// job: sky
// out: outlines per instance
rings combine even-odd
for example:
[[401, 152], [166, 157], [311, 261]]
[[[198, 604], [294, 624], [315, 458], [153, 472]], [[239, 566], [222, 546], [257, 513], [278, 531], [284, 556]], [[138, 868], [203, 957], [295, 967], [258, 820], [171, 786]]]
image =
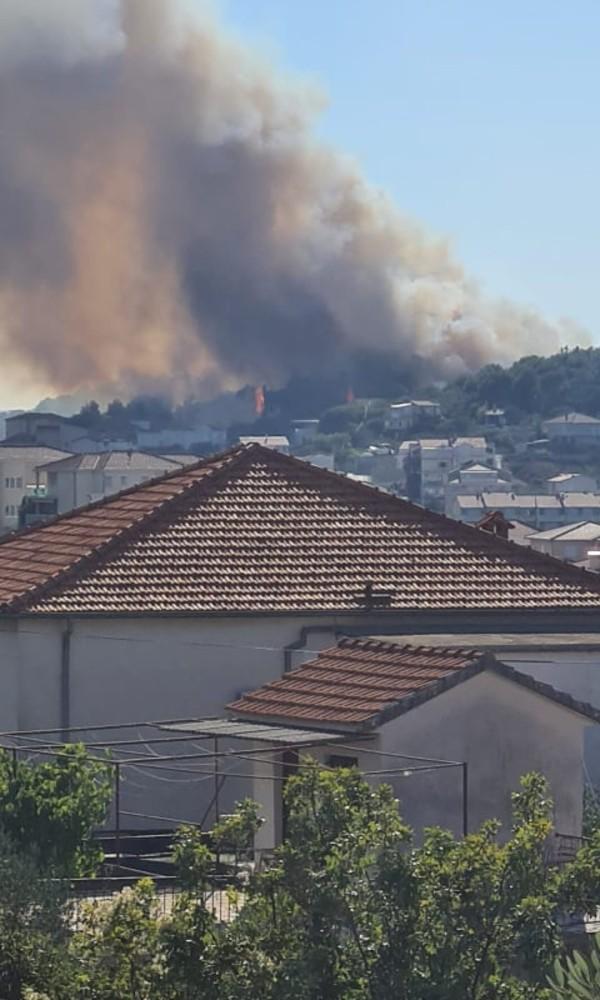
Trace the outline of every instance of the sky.
[[[222, 21], [284, 69], [319, 86], [328, 102], [317, 125], [318, 133], [357, 161], [373, 184], [389, 192], [401, 210], [422, 222], [433, 233], [447, 236], [465, 265], [487, 293], [536, 307], [552, 320], [567, 317], [587, 329], [593, 342], [600, 345], [600, 298], [596, 288], [600, 264], [600, 57], [600, 0], [358, 0], [213, 0]], [[205, 0], [187, 0], [200, 8]]]

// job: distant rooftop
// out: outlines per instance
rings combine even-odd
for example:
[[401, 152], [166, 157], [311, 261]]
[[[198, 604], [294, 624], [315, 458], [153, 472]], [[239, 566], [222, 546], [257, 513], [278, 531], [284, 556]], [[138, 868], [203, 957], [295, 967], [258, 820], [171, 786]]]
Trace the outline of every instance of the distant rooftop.
[[545, 424], [561, 424], [565, 423], [574, 424], [600, 424], [600, 420], [591, 416], [575, 412], [567, 413], [544, 421]]
[[562, 495], [550, 494], [516, 494], [501, 492], [483, 492], [475, 494], [461, 494], [456, 497], [456, 501], [462, 508], [480, 508], [484, 509], [505, 508], [525, 509], [530, 508], [551, 508], [560, 509], [565, 507], [570, 508], [592, 508], [600, 510], [600, 494], [594, 493], [570, 493]]
[[243, 436], [239, 438], [239, 444], [244, 445], [256, 444], [263, 447], [276, 449], [279, 448], [289, 448], [289, 441], [287, 437], [282, 435], [266, 435], [264, 436]]
[[531, 533], [529, 537], [532, 541], [540, 540], [583, 541], [594, 541], [600, 538], [600, 522], [582, 521], [574, 524], [544, 531]]
[[[182, 461], [136, 451], [108, 451], [106, 452], [82, 453], [69, 456], [57, 461], [51, 461], [41, 467], [45, 471], [54, 472], [77, 471], [105, 471], [148, 470], [158, 475], [164, 472], [173, 471], [186, 463]], [[191, 460], [197, 462], [196, 457]]]
[[586, 476], [586, 473], [570, 473], [564, 472], [548, 478], [547, 482], [552, 483], [565, 483], [571, 480], [576, 479], [582, 476]]

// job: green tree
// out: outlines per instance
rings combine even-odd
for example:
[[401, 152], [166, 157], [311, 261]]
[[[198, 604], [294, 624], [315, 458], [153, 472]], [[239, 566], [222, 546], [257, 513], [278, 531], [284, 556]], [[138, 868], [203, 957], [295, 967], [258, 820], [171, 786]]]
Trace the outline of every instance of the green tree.
[[70, 967], [67, 952], [68, 931], [65, 892], [62, 884], [43, 875], [30, 857], [19, 851], [4, 833], [0, 833], [0, 996], [5, 1000], [21, 1000], [26, 989], [39, 991], [68, 992]]
[[[600, 897], [598, 848], [595, 843], [562, 871], [547, 866], [546, 852], [551, 804], [544, 779], [534, 775], [524, 778], [522, 790], [514, 796], [514, 828], [508, 840], [500, 842], [498, 823], [486, 823], [480, 831], [460, 840], [439, 829], [426, 830], [422, 846], [414, 847], [388, 787], [369, 788], [354, 771], [324, 772], [309, 768], [290, 782], [288, 793], [289, 839], [278, 852], [274, 868], [256, 878], [249, 899], [234, 927], [254, 944], [253, 966], [262, 976], [260, 983], [244, 982], [233, 996], [248, 1000], [259, 991], [271, 1000], [389, 1000], [390, 996], [418, 1000], [521, 1000], [544, 997], [546, 975], [559, 949], [556, 915], [565, 908], [587, 907]], [[266, 987], [262, 972], [271, 969]]]
[[585, 956], [576, 950], [569, 956], [562, 960], [556, 959], [554, 966], [554, 974], [549, 979], [552, 1000], [600, 1000], [600, 935], [596, 935], [592, 942], [589, 956]]
[[103, 822], [112, 793], [111, 770], [109, 766], [91, 759], [82, 745], [69, 745], [58, 751], [55, 758], [36, 763], [13, 759], [7, 750], [0, 751], [0, 827], [9, 837], [17, 849], [34, 858], [42, 869], [52, 869], [71, 876], [91, 874], [100, 859], [98, 849], [90, 839], [92, 829]]

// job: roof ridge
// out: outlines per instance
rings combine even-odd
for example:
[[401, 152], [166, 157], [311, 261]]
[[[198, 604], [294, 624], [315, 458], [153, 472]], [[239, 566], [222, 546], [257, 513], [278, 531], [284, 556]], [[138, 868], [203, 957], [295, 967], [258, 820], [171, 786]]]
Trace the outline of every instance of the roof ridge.
[[315, 479], [329, 482], [334, 480], [347, 494], [368, 497], [372, 503], [379, 503], [393, 516], [403, 508], [406, 513], [411, 513], [419, 523], [445, 529], [466, 546], [476, 542], [477, 546], [502, 555], [508, 549], [526, 568], [532, 557], [538, 564], [541, 572], [547, 567], [547, 575], [565, 574], [573, 578], [574, 584], [600, 592], [600, 578], [597, 574], [565, 562], [558, 558], [535, 550], [463, 522], [424, 507], [372, 485], [353, 480], [341, 473], [315, 466], [295, 456], [285, 454], [253, 444], [245, 447], [258, 450], [263, 454], [268, 453], [272, 462], [285, 466], [308, 469]]
[[[116, 500], [180, 477], [187, 479], [191, 473], [207, 468], [207, 476], [201, 479], [192, 478], [173, 494], [159, 497], [156, 504], [122, 528], [118, 528], [106, 538], [41, 582], [30, 587], [23, 593], [3, 607], [18, 611], [25, 610], [33, 602], [46, 595], [48, 591], [66, 583], [92, 560], [112, 555], [144, 528], [158, 519], [165, 509], [181, 502], [194, 494], [196, 488], [200, 491], [221, 474], [228, 475], [248, 453], [248, 447], [240, 446], [202, 459], [190, 466], [180, 467], [145, 482], [57, 516], [49, 521], [10, 534], [0, 538], [0, 547], [7, 542], [33, 535], [55, 525], [76, 517], [89, 510], [101, 508]], [[218, 465], [219, 460], [225, 464]]]

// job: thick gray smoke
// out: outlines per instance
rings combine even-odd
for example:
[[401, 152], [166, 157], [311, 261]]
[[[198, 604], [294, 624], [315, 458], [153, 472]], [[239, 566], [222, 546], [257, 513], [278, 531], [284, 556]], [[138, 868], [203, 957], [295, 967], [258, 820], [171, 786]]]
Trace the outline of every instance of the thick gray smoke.
[[87, 390], [106, 383], [130, 390], [162, 387], [180, 395], [196, 385], [207, 391], [260, 382], [279, 386], [292, 375], [341, 369], [360, 351], [395, 357], [410, 366], [415, 355], [430, 359], [429, 374], [442, 375], [522, 353], [555, 349], [566, 336], [531, 313], [483, 301], [447, 249], [402, 218], [341, 156], [311, 138], [314, 97], [284, 82], [211, 23], [169, 23], [162, 0], [2, 0], [0, 23], [0, 319], [4, 357], [56, 390]]

